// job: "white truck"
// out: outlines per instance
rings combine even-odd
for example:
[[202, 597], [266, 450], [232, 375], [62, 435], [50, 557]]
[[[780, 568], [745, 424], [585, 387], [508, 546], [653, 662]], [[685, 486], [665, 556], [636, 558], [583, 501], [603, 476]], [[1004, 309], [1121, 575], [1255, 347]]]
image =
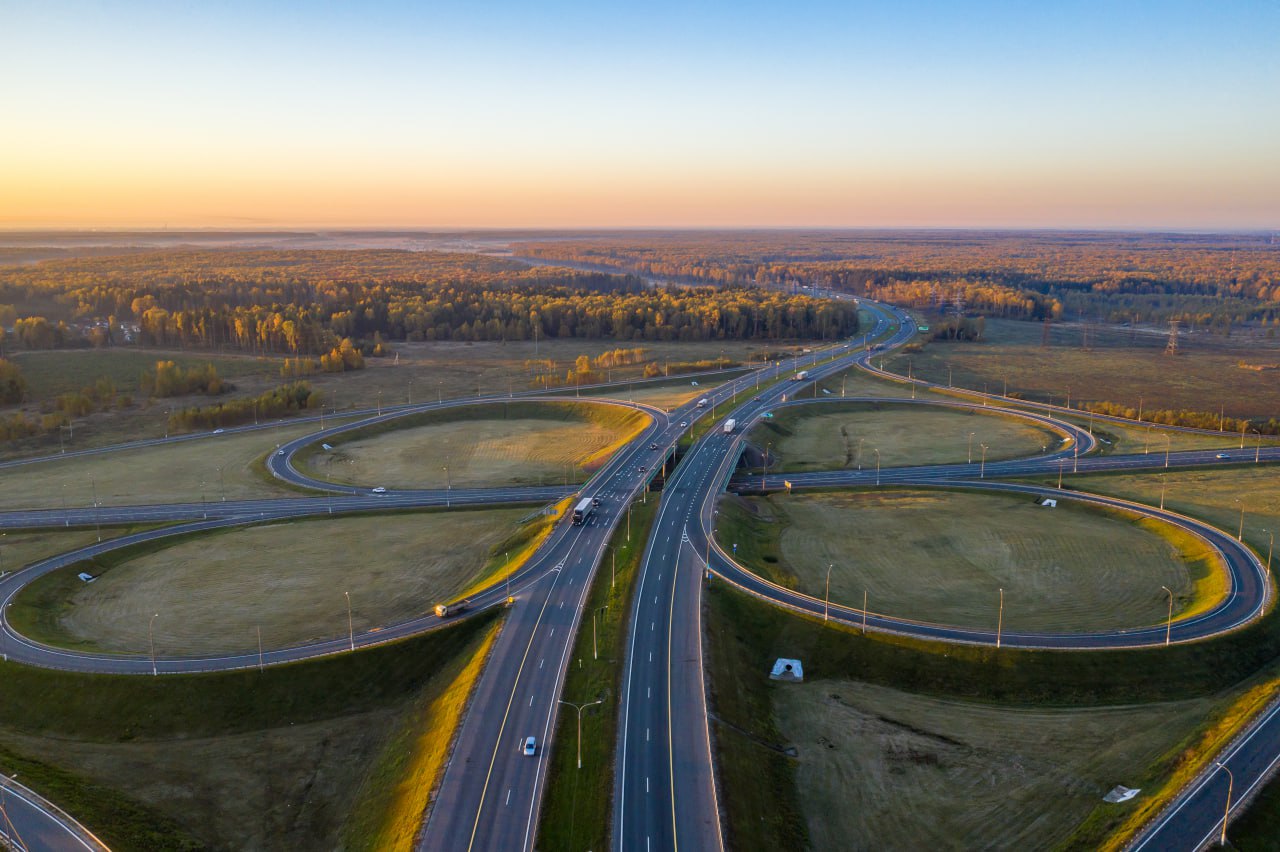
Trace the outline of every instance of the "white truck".
[[794, 380], [799, 381], [803, 381], [808, 378], [809, 372], [807, 371], [800, 371], [794, 376]]
[[737, 424], [735, 419], [730, 419], [725, 422], [723, 429], [725, 434], [728, 435], [733, 433], [735, 429]]
[[709, 403], [709, 399], [704, 397], [697, 402], [696, 407], [701, 408], [705, 408]]

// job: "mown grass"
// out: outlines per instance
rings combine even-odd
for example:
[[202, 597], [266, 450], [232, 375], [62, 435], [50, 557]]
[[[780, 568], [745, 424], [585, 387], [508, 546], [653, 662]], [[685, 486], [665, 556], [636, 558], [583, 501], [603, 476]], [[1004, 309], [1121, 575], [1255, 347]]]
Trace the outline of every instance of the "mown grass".
[[828, 576], [831, 602], [861, 607], [866, 590], [873, 612], [918, 620], [994, 629], [997, 588], [1005, 590], [1004, 629], [1022, 631], [1080, 631], [1124, 628], [1165, 622], [1167, 608], [1163, 586], [1173, 589], [1178, 616], [1207, 611], [1226, 595], [1226, 569], [1208, 545], [1168, 524], [1146, 520], [1133, 514], [1067, 501], [1050, 511], [1022, 496], [933, 489], [891, 489], [824, 492], [727, 499], [720, 502], [719, 539], [726, 549], [737, 545], [741, 562], [774, 582], [822, 599]]
[[471, 647], [447, 662], [417, 698], [397, 729], [387, 741], [357, 794], [357, 803], [343, 832], [344, 848], [354, 851], [411, 850], [430, 799], [437, 786], [473, 689], [480, 676], [499, 631], [499, 624], [495, 622], [473, 638]]
[[451, 600], [455, 601], [462, 600], [513, 574], [530, 558], [554, 531], [557, 524], [574, 500], [572, 495], [554, 504], [550, 514], [541, 514], [523, 523], [507, 538], [491, 548], [490, 557], [485, 566], [467, 588]]
[[[344, 592], [349, 592], [352, 606], [351, 628], [360, 633], [423, 616], [435, 603], [451, 599], [502, 557], [502, 547], [518, 535], [517, 545], [540, 529], [539, 520], [519, 525], [528, 508], [467, 507], [450, 512], [325, 515], [223, 528], [198, 535], [156, 540], [60, 569], [38, 579], [17, 595], [13, 622], [32, 637], [48, 644], [123, 653], [146, 653], [151, 643], [160, 655], [251, 652], [260, 640], [268, 650], [347, 634], [348, 623]], [[363, 555], [353, 559], [350, 542], [360, 541]], [[83, 570], [98, 578], [88, 585], [76, 577]]]
[[[622, 672], [633, 591], [652, 522], [656, 516], [660, 500], [651, 503], [635, 501], [630, 541], [625, 522], [614, 532], [595, 576], [575, 643], [562, 693], [566, 699], [579, 703], [601, 699], [604, 703], [582, 713], [582, 770], [577, 769], [577, 712], [562, 706], [548, 770], [548, 784], [539, 824], [538, 848], [548, 850], [606, 849], [610, 831], [614, 762]], [[593, 612], [596, 617], [593, 633], [591, 621]]]
[[[499, 616], [496, 611], [424, 636], [351, 654], [266, 669], [158, 678], [75, 674], [0, 663], [0, 716], [5, 746], [0, 752], [0, 767], [75, 815], [114, 849], [239, 848], [251, 829], [245, 822], [271, 821], [271, 804], [246, 800], [244, 785], [263, 773], [283, 774], [294, 785], [325, 769], [332, 737], [342, 735], [344, 719], [361, 718], [366, 737], [370, 723], [398, 718], [399, 709], [433, 687], [434, 679], [457, 659], [469, 658]], [[199, 755], [218, 751], [217, 744], [242, 742], [246, 734], [277, 745], [265, 766], [238, 766], [232, 782], [214, 777], [220, 769]], [[207, 819], [174, 806], [174, 789], [215, 790], [219, 798], [202, 806], [239, 815], [228, 823], [244, 827], [246, 834], [218, 836]], [[341, 826], [353, 801], [349, 790], [313, 791], [301, 794], [313, 804], [327, 795], [328, 821]], [[334, 846], [334, 836], [285, 816], [289, 836], [314, 848]], [[321, 728], [298, 752], [295, 734], [309, 729]], [[164, 763], [152, 761], [158, 749], [167, 756]]]
[[[362, 482], [397, 487], [444, 487], [447, 481], [466, 487], [557, 482], [562, 472], [566, 483], [583, 479], [650, 424], [648, 414], [621, 406], [582, 402], [533, 402], [520, 400], [424, 412], [362, 427], [328, 440], [332, 450], [325, 451], [318, 442], [305, 447], [297, 455], [299, 468], [319, 478], [350, 484]], [[452, 472], [448, 479], [443, 472], [446, 467]], [[516, 428], [503, 426], [510, 421]]]

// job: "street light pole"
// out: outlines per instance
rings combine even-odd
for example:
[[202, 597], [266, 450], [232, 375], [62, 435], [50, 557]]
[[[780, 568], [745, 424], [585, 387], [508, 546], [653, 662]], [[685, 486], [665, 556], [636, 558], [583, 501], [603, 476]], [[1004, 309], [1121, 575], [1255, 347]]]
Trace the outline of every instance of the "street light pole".
[[1168, 610], [1166, 634], [1166, 639], [1165, 643], [1166, 647], [1170, 644], [1172, 614], [1173, 598], [1173, 593], [1168, 587], [1162, 585], [1162, 589], [1168, 593]]
[[1001, 648], [1002, 634], [1003, 604], [1003, 589], [999, 589], [1000, 595], [1000, 599], [998, 617], [997, 640], [997, 649]]
[[1219, 761], [1215, 761], [1216, 765], [1228, 773], [1229, 783], [1227, 794], [1226, 805], [1224, 811], [1223, 824], [1220, 841], [1220, 845], [1226, 846], [1226, 836], [1227, 824], [1229, 817], [1234, 780], [1231, 770]]
[[156, 661], [153, 627], [155, 618], [158, 617], [158, 612], [150, 618], [149, 623], [148, 630], [150, 653], [153, 672], [153, 676], [158, 676], [158, 671]]
[[881, 458], [879, 448], [872, 448], [876, 456], [876, 485], [880, 486], [880, 474]]
[[975, 433], [970, 431], [968, 434], [968, 451], [967, 455], [968, 459], [968, 463], [972, 463], [972, 444]]
[[562, 699], [558, 702], [577, 709], [577, 725], [578, 733], [577, 756], [577, 767], [580, 771], [582, 767], [581, 754], [581, 723], [583, 710], [591, 706], [603, 703], [603, 699], [598, 700], [579, 705]]
[[1166, 441], [1166, 447], [1165, 468], [1168, 469], [1170, 462], [1171, 440], [1169, 433], [1164, 433], [1164, 437]]
[[828, 571], [826, 575], [826, 589], [824, 603], [824, 623], [829, 619], [829, 596], [830, 578], [833, 564], [829, 564]]
[[980, 475], [980, 479], [985, 479], [985, 453], [989, 446], [984, 443], [980, 443], [981, 453]]
[[349, 591], [344, 591], [344, 595], [346, 599], [348, 614], [350, 651], [355, 652], [352, 613]]

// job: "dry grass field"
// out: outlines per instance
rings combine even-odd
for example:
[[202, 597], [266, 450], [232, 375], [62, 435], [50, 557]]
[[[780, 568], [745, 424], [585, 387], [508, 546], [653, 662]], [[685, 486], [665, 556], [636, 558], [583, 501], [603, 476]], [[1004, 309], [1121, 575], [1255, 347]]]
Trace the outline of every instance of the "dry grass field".
[[119, 505], [168, 502], [188, 502], [230, 500], [279, 496], [290, 493], [275, 485], [258, 470], [257, 463], [282, 442], [318, 430], [318, 424], [285, 424], [277, 428], [249, 433], [213, 435], [186, 442], [80, 458], [58, 459], [35, 463], [4, 471], [0, 478], [0, 509], [83, 507], [92, 506], [94, 489], [101, 505]]
[[379, 485], [391, 488], [445, 488], [447, 483], [459, 488], [510, 485], [533, 485], [581, 481], [588, 475], [582, 464], [615, 445], [623, 434], [610, 426], [590, 422], [524, 418], [445, 422], [393, 431], [341, 443], [331, 452], [317, 453], [306, 458], [308, 471], [321, 479], [346, 484]]
[[987, 444], [986, 461], [1035, 455], [1058, 446], [1061, 439], [1049, 430], [1011, 418], [985, 414], [905, 406], [879, 406], [858, 403], [834, 404], [780, 410], [772, 421], [763, 421], [751, 434], [752, 443], [762, 447], [771, 442], [775, 471], [799, 471], [875, 467], [877, 449], [882, 467], [966, 462], [972, 460], [976, 471], [982, 456], [982, 444]]
[[1011, 631], [1084, 631], [1154, 624], [1166, 618], [1168, 599], [1161, 586], [1175, 590], [1175, 613], [1207, 605], [1217, 592], [1216, 573], [1199, 562], [1205, 552], [1183, 552], [1171, 541], [1125, 518], [1063, 503], [1056, 510], [1039, 506], [1026, 498], [994, 494], [964, 494], [936, 491], [892, 491], [775, 496], [722, 506], [722, 544], [732, 544], [725, 534], [745, 537], [732, 527], [741, 505], [752, 508], [769, 536], [778, 541], [775, 566], [761, 561], [762, 555], [745, 546], [741, 554], [749, 566], [792, 576], [797, 589], [822, 598], [829, 564], [832, 601], [860, 608], [866, 590], [870, 611], [924, 621], [996, 629], [1000, 589], [1004, 588], [1004, 629]]
[[[154, 612], [155, 647], [158, 654], [193, 654], [255, 650], [259, 627], [266, 648], [347, 634], [346, 592], [350, 593], [354, 630], [365, 631], [420, 615], [466, 586], [486, 565], [492, 548], [512, 534], [527, 508], [326, 519], [275, 524], [191, 538], [110, 569], [91, 584], [73, 584], [69, 596], [46, 626], [44, 639], [117, 652], [147, 653], [149, 619]], [[22, 596], [38, 594], [39, 583]]]
[[[538, 370], [531, 361], [553, 361], [551, 388], [574, 389], [565, 379], [578, 355], [593, 357], [610, 350], [639, 346], [647, 350], [646, 359], [663, 363], [724, 359], [744, 363], [760, 360], [762, 353], [797, 350], [806, 345], [788, 341], [719, 341], [634, 343], [630, 341], [560, 339], [540, 342], [449, 342], [393, 343], [389, 357], [366, 359], [366, 370], [335, 374], [318, 374], [306, 378], [323, 394], [326, 408], [352, 409], [530, 390]], [[286, 381], [279, 374], [282, 358], [197, 351], [117, 349], [21, 353], [17, 356], [28, 379], [33, 401], [47, 401], [60, 393], [85, 387], [100, 376], [110, 376], [123, 394], [136, 392], [139, 373], [162, 358], [188, 365], [212, 362], [237, 388], [223, 400], [257, 395]], [[191, 396], [149, 402], [136, 398], [134, 407], [97, 413], [75, 420], [75, 447], [102, 446], [139, 438], [160, 437], [165, 433], [166, 408], [209, 403], [209, 397]], [[0, 456], [49, 454], [59, 450], [58, 434], [0, 447]], [[604, 371], [604, 378], [619, 381], [642, 376], [643, 363]]]
[[[1159, 505], [1163, 489], [1166, 508], [1204, 520], [1236, 535], [1243, 529], [1244, 538], [1265, 561], [1271, 542], [1268, 530], [1280, 540], [1280, 470], [1273, 465], [1246, 466], [1220, 470], [1193, 470], [1121, 475], [1113, 474], [1067, 477], [1063, 486], [1117, 496], [1153, 505]], [[1280, 549], [1273, 555], [1280, 560]]]
[[1088, 400], [1105, 400], [1137, 407], [1141, 399], [1146, 409], [1186, 409], [1217, 412], [1222, 405], [1227, 416], [1265, 418], [1280, 415], [1280, 385], [1273, 372], [1244, 369], [1238, 364], [1276, 363], [1280, 353], [1273, 342], [1260, 351], [1258, 341], [1238, 342], [1206, 335], [1182, 335], [1180, 356], [1163, 356], [1165, 341], [1161, 336], [1132, 335], [1118, 328], [1095, 328], [1089, 349], [1084, 348], [1081, 326], [1053, 326], [1049, 347], [1041, 349], [1041, 324], [987, 319], [985, 341], [976, 343], [932, 342], [923, 351], [888, 356], [886, 365], [904, 374], [910, 359], [915, 375], [946, 385], [949, 365], [954, 386], [1001, 393], [1007, 380], [1008, 392], [1021, 392], [1031, 399], [1062, 404], [1070, 391], [1073, 406]]
[[795, 781], [814, 850], [1047, 849], [1064, 840], [1116, 783], [1132, 782], [1214, 708], [1212, 698], [1135, 706], [1061, 709], [1009, 707], [924, 696], [852, 681], [823, 680], [777, 687], [773, 692], [779, 730], [798, 751]]
[[[97, 542], [97, 536], [93, 530], [78, 529], [62, 531], [56, 529], [32, 532], [16, 532], [0, 533], [0, 573], [11, 573], [37, 561]], [[103, 539], [107, 540], [119, 534], [117, 530], [108, 528], [103, 530]]]

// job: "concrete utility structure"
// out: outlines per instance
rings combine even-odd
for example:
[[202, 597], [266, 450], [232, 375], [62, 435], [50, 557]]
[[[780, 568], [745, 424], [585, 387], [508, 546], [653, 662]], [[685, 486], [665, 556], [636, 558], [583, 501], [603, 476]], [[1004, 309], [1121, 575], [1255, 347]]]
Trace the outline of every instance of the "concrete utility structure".
[[801, 661], [797, 659], [777, 658], [770, 675], [770, 679], [779, 681], [798, 682], [803, 682], [803, 669]]

